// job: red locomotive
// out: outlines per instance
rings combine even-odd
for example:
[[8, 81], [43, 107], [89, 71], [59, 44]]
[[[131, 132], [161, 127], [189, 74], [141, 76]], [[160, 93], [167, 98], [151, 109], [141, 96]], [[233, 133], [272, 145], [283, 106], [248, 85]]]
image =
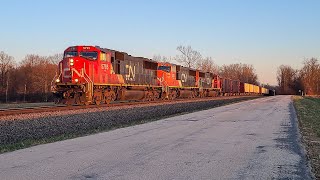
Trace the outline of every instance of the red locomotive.
[[116, 100], [141, 100], [152, 101], [158, 99], [173, 99], [183, 97], [187, 98], [202, 97], [224, 95], [234, 95], [250, 93], [262, 94], [266, 94], [264, 88], [258, 92], [250, 91], [250, 86], [246, 92], [244, 84], [241, 85], [239, 81], [233, 81], [229, 79], [222, 79], [217, 75], [210, 73], [188, 68], [178, 65], [169, 63], [157, 62], [147, 58], [130, 56], [126, 53], [96, 46], [73, 46], [65, 49], [63, 60], [59, 62], [57, 74], [52, 85], [52, 91], [57, 98], [57, 101], [68, 104], [92, 104], [109, 103]]

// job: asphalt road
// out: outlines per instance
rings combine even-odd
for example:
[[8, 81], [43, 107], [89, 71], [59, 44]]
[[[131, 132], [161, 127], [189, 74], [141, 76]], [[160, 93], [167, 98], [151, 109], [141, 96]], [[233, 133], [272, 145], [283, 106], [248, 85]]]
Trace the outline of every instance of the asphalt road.
[[248, 101], [212, 109], [169, 118], [150, 123], [119, 129], [104, 133], [38, 146], [0, 155], [0, 179], [125, 179], [266, 179], [311, 179], [310, 172], [305, 157], [304, 151], [300, 144], [296, 116], [289, 96], [277, 96]]

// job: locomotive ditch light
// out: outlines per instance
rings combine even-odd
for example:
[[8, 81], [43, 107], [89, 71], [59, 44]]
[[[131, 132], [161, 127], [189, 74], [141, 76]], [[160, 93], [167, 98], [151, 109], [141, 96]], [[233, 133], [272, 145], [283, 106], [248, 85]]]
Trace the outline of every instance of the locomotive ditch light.
[[75, 79], [76, 84], [79, 80], [77, 79]]
[[71, 66], [75, 65], [74, 64], [74, 60], [73, 59], [69, 59], [71, 60], [69, 61]]
[[59, 83], [60, 81], [60, 79], [56, 79], [56, 82]]

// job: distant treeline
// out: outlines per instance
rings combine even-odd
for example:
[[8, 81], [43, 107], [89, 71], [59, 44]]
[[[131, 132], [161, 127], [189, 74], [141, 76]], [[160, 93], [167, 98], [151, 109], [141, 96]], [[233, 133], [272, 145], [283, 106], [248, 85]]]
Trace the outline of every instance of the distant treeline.
[[242, 82], [258, 85], [262, 85], [258, 81], [258, 77], [255, 69], [252, 65], [239, 63], [237, 64], [233, 64], [218, 66], [214, 61], [212, 57], [204, 57], [199, 51], [195, 50], [190, 46], [183, 46], [181, 45], [176, 48], [179, 54], [173, 57], [169, 57], [159, 55], [155, 55], [152, 60], [160, 61], [164, 61], [174, 63], [174, 61], [178, 62], [183, 66], [191, 68], [198, 69], [205, 72], [210, 72], [214, 74], [217, 74], [225, 78], [229, 78], [235, 80], [239, 80]]
[[57, 67], [57, 63], [62, 59], [62, 54], [58, 54], [51, 56], [46, 57], [32, 54], [26, 56], [20, 63], [16, 63], [13, 57], [1, 51], [0, 54], [0, 102], [42, 102], [53, 101], [53, 97], [50, 91], [51, 83], [52, 80], [55, 75]]
[[303, 63], [303, 67], [300, 69], [295, 69], [288, 65], [282, 65], [278, 68], [277, 75], [278, 86], [277, 91], [278, 94], [297, 94], [316, 95], [320, 95], [320, 65], [318, 59], [314, 58], [310, 58], [312, 59], [306, 59]]

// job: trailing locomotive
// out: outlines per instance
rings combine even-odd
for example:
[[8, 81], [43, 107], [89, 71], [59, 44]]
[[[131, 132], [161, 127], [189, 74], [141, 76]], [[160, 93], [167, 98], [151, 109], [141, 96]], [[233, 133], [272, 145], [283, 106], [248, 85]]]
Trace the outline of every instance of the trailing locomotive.
[[63, 58], [58, 65], [58, 71], [52, 83], [52, 91], [57, 99], [56, 103], [75, 104], [93, 104], [108, 103], [118, 100], [138, 100], [151, 101], [159, 99], [192, 98], [225, 95], [258, 94], [268, 94], [267, 89], [235, 80], [220, 78], [219, 76], [209, 72], [204, 72], [174, 64], [153, 61], [153, 60], [141, 57], [135, 57], [123, 52], [117, 51], [96, 46], [73, 46], [65, 49]]

